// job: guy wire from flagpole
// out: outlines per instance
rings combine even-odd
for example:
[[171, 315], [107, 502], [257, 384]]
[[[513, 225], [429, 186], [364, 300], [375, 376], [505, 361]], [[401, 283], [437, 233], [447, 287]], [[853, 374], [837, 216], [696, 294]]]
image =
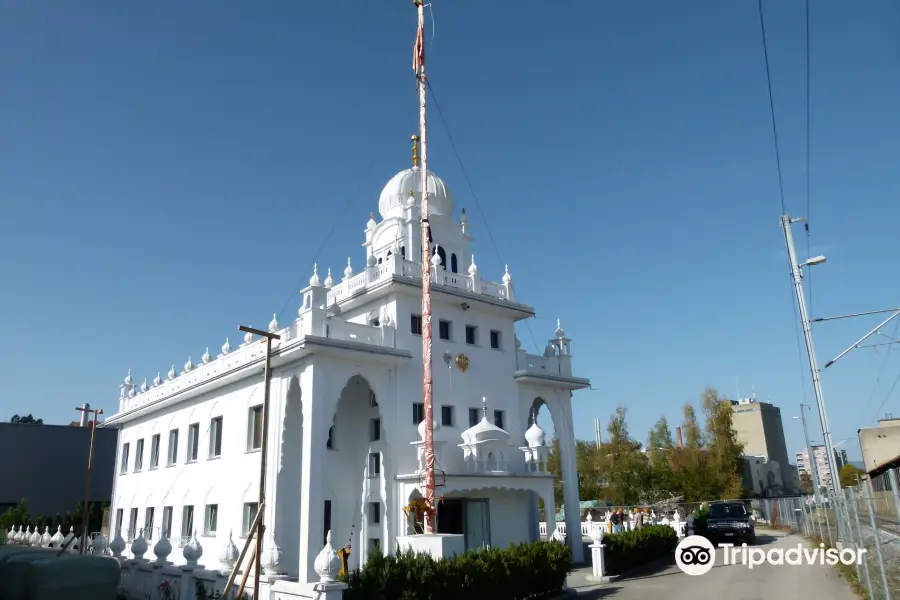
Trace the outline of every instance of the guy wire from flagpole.
[[421, 203], [422, 245], [422, 319], [425, 440], [424, 448], [425, 468], [425, 497], [424, 534], [433, 533], [435, 509], [435, 479], [434, 474], [435, 460], [433, 442], [433, 387], [432, 364], [431, 285], [431, 258], [429, 232], [427, 147], [426, 88], [424, 28], [424, 0], [414, 0], [418, 16], [417, 35], [414, 48], [413, 67], [416, 75], [419, 100], [422, 198]]

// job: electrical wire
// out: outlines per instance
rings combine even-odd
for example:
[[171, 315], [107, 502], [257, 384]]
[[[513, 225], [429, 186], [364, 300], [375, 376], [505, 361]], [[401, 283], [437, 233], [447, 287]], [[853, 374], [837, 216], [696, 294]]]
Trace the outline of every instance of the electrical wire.
[[[778, 137], [777, 126], [772, 87], [770, 66], [768, 53], [764, 14], [762, 0], [758, 0], [758, 8], [765, 65], [773, 137], [780, 198], [781, 213], [786, 214], [786, 209]], [[798, 299], [792, 285], [792, 302], [797, 343], [800, 382], [804, 405], [807, 399], [806, 393], [802, 345], [800, 337], [801, 333], [799, 328], [800, 318], [798, 311]], [[808, 59], [808, 0], [807, 1], [807, 61]], [[809, 95], [807, 90], [807, 105]]]
[[[328, 233], [325, 237], [312, 256], [312, 262], [316, 261], [332, 237], [347, 211], [353, 203], [353, 199], [359, 195], [363, 181], [363, 175], [372, 168], [370, 163], [370, 169], [365, 171], [361, 171], [359, 176], [354, 194], [350, 196], [340, 212], [334, 220]], [[304, 287], [303, 283], [304, 279], [302, 277], [288, 295], [281, 309], [277, 314], [279, 319], [283, 316], [295, 294]], [[373, 163], [375, 157], [373, 155]]]
[[766, 74], [773, 136], [780, 197], [782, 214], [786, 214], [786, 210], [782, 172], [779, 146], [773, 95], [766, 34], [765, 23], [762, 0], [758, 0], [758, 8], [762, 37], [762, 43], [765, 62]]
[[875, 412], [875, 416], [873, 420], [877, 419], [877, 415], [880, 414], [882, 409], [887, 402], [890, 398], [894, 391], [900, 381], [900, 374], [898, 374], [884, 399], [881, 403], [878, 408]]
[[[483, 210], [473, 187], [467, 171], [463, 163], [459, 152], [446, 119], [443, 113], [430, 80], [426, 80], [428, 89], [431, 93], [432, 99], [439, 117], [442, 123], [460, 167], [462, 173], [474, 202], [483, 222], [486, 232], [501, 265], [506, 264], [501, 255], [497, 244], [491, 231]], [[528, 320], [523, 321], [536, 350], [540, 352], [541, 348], [537, 343]]]
[[[811, 245], [810, 224], [811, 215], [810, 204], [811, 195], [810, 146], [810, 124], [811, 120], [810, 101], [811, 88], [810, 83], [810, 1], [806, 0], [805, 4], [806, 26], [806, 101], [806, 134], [805, 147], [806, 161], [806, 220], [804, 224], [806, 233], [807, 257], [809, 259]], [[807, 275], [808, 301], [810, 312], [813, 312], [813, 302], [812, 269], [808, 269]]]
[[[880, 368], [879, 373], [874, 384], [865, 408], [866, 411], [871, 405], [872, 400], [873, 400], [878, 389], [887, 364], [887, 362], [893, 348], [891, 344], [886, 352]], [[892, 337], [896, 339], [897, 336], [900, 331], [900, 320], [895, 325]], [[879, 407], [872, 420], [876, 420], [887, 399], [885, 399]], [[890, 390], [893, 391], [893, 386]], [[890, 393], [889, 391], [888, 398]]]

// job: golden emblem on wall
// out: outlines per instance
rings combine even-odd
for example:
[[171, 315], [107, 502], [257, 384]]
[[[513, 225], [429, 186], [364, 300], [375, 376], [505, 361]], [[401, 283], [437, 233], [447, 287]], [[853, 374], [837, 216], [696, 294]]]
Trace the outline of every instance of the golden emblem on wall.
[[455, 361], [458, 368], [461, 372], [465, 372], [470, 366], [470, 360], [465, 354], [461, 354], [457, 356]]

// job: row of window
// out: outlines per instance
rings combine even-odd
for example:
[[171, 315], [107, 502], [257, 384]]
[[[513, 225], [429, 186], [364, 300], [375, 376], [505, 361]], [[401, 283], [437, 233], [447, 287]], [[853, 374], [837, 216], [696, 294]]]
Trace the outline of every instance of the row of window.
[[[441, 407], [441, 426], [448, 427], [455, 427], [455, 406], [445, 405]], [[413, 425], [419, 425], [424, 419], [425, 408], [424, 403], [413, 403]], [[468, 419], [469, 427], [474, 426], [481, 421], [482, 415], [482, 408], [468, 408]], [[504, 430], [505, 416], [505, 411], [501, 410], [494, 410], [493, 415], [494, 425]]]
[[[260, 450], [262, 443], [262, 405], [248, 409], [246, 452]], [[130, 465], [135, 473], [141, 471], [144, 465], [145, 439], [136, 440], [133, 464], [130, 455], [131, 446], [130, 442], [123, 444], [120, 461], [120, 474], [127, 474]], [[211, 418], [208, 430], [209, 438], [207, 456], [209, 460], [221, 457], [223, 446], [223, 416]], [[196, 462], [199, 457], [200, 439], [200, 422], [188, 425], [187, 444], [184, 463]], [[178, 463], [179, 455], [180, 429], [176, 428], [169, 431], [167, 443], [166, 466], [172, 466]], [[154, 469], [159, 466], [161, 443], [161, 434], [155, 434], [150, 439], [149, 469]]]
[[[444, 320], [438, 320], [438, 329], [440, 339], [448, 341], [455, 341], [453, 335], [453, 325], [452, 321]], [[467, 324], [465, 327], [465, 343], [469, 345], [476, 346], [480, 345], [479, 338], [479, 327]], [[410, 332], [415, 335], [422, 335], [422, 316], [417, 314], [412, 314], [410, 324]], [[493, 329], [489, 331], [489, 340], [490, 348], [495, 349], [501, 349], [501, 332]]]

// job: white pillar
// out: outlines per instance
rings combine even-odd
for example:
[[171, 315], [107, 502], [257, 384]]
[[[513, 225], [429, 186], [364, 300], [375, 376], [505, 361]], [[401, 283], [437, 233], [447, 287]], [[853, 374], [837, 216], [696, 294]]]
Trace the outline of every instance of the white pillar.
[[582, 563], [584, 559], [584, 552], [583, 539], [581, 533], [581, 523], [579, 489], [575, 442], [573, 431], [573, 422], [571, 410], [571, 398], [567, 396], [560, 398], [561, 413], [558, 419], [554, 418], [554, 426], [559, 428], [560, 463], [562, 472], [564, 504], [567, 533], [567, 542], [570, 550], [573, 563]]
[[594, 542], [590, 546], [592, 557], [592, 576], [597, 579], [601, 579], [605, 576], [604, 553], [605, 544]]
[[324, 524], [324, 486], [322, 454], [325, 450], [328, 432], [332, 418], [329, 407], [333, 407], [337, 400], [329, 401], [327, 382], [328, 376], [321, 363], [308, 366], [299, 377], [303, 394], [303, 449], [300, 468], [306, 479], [301, 489], [299, 544], [300, 548], [298, 573], [300, 582], [315, 582], [318, 578], [314, 568], [316, 558], [323, 545], [322, 542], [325, 537]]

